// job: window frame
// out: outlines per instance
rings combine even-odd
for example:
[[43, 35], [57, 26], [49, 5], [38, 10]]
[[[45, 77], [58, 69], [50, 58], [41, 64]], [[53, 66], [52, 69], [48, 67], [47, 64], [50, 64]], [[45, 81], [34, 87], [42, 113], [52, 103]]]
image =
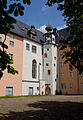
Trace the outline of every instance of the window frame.
[[36, 79], [37, 77], [37, 63], [35, 59], [33, 60], [32, 61], [32, 78]]
[[28, 43], [26, 43], [26, 50], [30, 51], [30, 44]]
[[10, 60], [13, 60], [13, 54], [9, 53], [8, 56], [9, 54]]
[[73, 84], [71, 82], [70, 84], [70, 90], [74, 89], [73, 88]]
[[37, 53], [37, 46], [33, 45], [32, 46], [32, 53]]
[[2, 42], [2, 37], [0, 37], [0, 42]]
[[12, 34], [10, 34], [10, 38], [14, 39], [14, 35]]
[[[9, 45], [13, 47], [14, 45], [14, 41], [11, 41], [10, 39], [9, 44]], [[12, 45], [12, 43], [13, 43], [13, 44]]]
[[47, 58], [47, 53], [44, 53], [44, 58]]
[[64, 73], [60, 73], [60, 78], [64, 78], [65, 74]]
[[49, 66], [49, 63], [46, 63], [46, 66]]
[[74, 76], [74, 72], [70, 72], [70, 78], [73, 78]]
[[51, 70], [48, 70], [48, 75], [51, 75]]
[[[13, 86], [6, 86], [5, 91], [5, 95], [8, 96], [13, 96]], [[7, 95], [8, 91], [8, 89], [9, 89], [12, 88], [12, 94]], [[11, 92], [10, 90], [9, 93]]]
[[63, 68], [64, 66], [64, 62], [60, 62], [60, 68]]

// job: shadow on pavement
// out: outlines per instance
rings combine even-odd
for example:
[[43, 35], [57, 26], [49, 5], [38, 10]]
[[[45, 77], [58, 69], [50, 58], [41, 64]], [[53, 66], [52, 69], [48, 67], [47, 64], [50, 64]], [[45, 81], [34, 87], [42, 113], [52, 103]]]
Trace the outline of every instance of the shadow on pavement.
[[35, 108], [40, 108], [40, 110], [35, 110], [20, 112], [10, 112], [7, 117], [6, 115], [0, 116], [0, 120], [83, 120], [83, 103], [68, 102], [64, 102], [50, 101], [40, 101], [42, 102], [37, 102], [32, 104], [28, 104], [27, 106]]

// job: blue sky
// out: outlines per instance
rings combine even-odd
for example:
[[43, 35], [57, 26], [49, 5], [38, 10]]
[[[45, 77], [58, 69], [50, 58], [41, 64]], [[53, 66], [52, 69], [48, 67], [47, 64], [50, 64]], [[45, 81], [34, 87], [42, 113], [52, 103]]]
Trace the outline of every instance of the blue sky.
[[45, 4], [47, 0], [31, 0], [31, 5], [29, 6], [25, 5], [24, 16], [19, 16], [15, 18], [21, 21], [26, 24], [30, 25], [34, 25], [36, 28], [37, 29], [42, 30], [40, 31], [45, 32], [44, 30], [46, 25], [48, 25], [49, 22], [52, 26], [53, 28], [57, 27], [56, 28], [60, 29], [65, 27], [64, 17], [62, 16], [62, 12], [58, 11], [56, 6], [54, 5], [51, 7], [45, 6]]

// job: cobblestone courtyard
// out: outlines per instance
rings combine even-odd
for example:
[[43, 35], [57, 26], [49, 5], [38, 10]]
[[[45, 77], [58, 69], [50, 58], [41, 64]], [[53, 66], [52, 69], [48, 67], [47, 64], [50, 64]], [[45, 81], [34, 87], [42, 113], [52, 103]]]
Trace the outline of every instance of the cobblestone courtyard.
[[83, 96], [79, 95], [81, 96], [40, 96], [24, 97], [12, 98], [4, 99], [0, 99], [0, 120], [83, 120]]

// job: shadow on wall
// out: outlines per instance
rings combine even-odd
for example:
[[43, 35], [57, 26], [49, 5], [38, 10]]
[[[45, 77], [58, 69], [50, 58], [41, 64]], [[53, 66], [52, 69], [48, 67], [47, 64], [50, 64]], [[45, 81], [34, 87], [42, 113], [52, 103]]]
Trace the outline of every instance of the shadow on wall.
[[11, 112], [7, 115], [9, 116], [5, 115], [1, 116], [0, 114], [0, 120], [83, 120], [83, 103], [79, 103], [67, 102], [63, 102], [47, 101], [42, 101], [40, 102], [39, 102], [32, 104], [27, 105], [30, 107], [37, 108], [41, 108], [41, 110], [35, 110], [20, 112]]

